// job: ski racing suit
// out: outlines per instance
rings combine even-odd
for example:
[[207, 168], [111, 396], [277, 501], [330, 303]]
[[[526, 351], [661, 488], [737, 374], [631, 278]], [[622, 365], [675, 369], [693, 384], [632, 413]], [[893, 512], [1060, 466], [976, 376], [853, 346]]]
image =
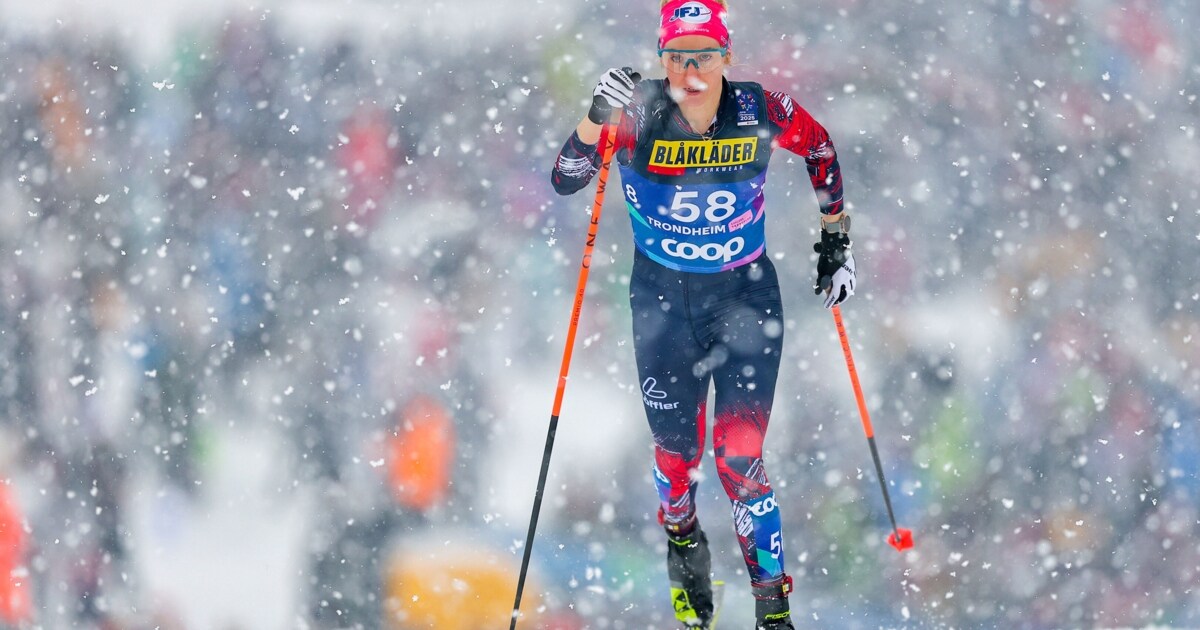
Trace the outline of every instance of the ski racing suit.
[[[734, 527], [753, 584], [770, 584], [785, 577], [780, 512], [761, 457], [780, 363], [784, 324], [777, 275], [765, 248], [764, 186], [770, 154], [777, 146], [803, 157], [822, 213], [832, 215], [842, 211], [842, 183], [835, 150], [826, 130], [785, 93], [765, 91], [758, 83], [723, 81], [721, 100], [713, 124], [705, 135], [695, 133], [670, 97], [664, 80], [642, 81], [617, 130], [615, 158], [620, 167], [623, 196], [632, 222], [636, 248], [630, 283], [634, 347], [642, 398], [655, 444], [654, 472], [664, 526], [689, 522], [694, 517], [696, 485], [693, 476], [705, 448], [708, 383], [715, 384], [713, 443], [718, 476], [733, 506]], [[596, 145], [584, 145], [575, 132], [562, 147], [551, 176], [556, 192], [569, 195], [584, 187], [598, 171], [602, 157]]]

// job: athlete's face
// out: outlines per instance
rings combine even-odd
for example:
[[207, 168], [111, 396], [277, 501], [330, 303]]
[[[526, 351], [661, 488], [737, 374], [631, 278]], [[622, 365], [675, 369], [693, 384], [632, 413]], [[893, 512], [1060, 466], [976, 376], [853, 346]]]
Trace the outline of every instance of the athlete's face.
[[[729, 52], [721, 53], [716, 40], [709, 37], [697, 35], [687, 35], [670, 40], [666, 45], [667, 52], [660, 54], [660, 62], [664, 67], [674, 100], [681, 105], [699, 104], [719, 96], [724, 71], [729, 62]], [[711, 58], [714, 62], [704, 63]]]

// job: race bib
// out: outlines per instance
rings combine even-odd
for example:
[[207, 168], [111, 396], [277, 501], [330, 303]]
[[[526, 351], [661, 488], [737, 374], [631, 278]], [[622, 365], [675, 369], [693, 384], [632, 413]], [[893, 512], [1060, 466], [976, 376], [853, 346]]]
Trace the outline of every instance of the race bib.
[[757, 258], [765, 249], [765, 237], [762, 190], [766, 173], [745, 181], [714, 184], [659, 184], [645, 179], [631, 169], [622, 168], [626, 205], [631, 217], [636, 244], [645, 255], [669, 268], [688, 272], [711, 273], [734, 268]]

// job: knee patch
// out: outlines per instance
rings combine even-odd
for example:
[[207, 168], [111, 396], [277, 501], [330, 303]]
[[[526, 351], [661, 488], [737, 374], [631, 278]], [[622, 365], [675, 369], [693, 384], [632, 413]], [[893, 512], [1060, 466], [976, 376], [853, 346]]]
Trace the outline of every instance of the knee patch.
[[723, 449], [717, 451], [715, 460], [719, 478], [726, 493], [731, 501], [746, 501], [756, 497], [760, 497], [771, 491], [763, 466], [761, 457], [730, 457], [725, 455]]
[[653, 468], [653, 474], [657, 491], [660, 499], [660, 517], [664, 525], [681, 523], [689, 519], [695, 513], [694, 500], [697, 484], [690, 480], [690, 476], [686, 471], [681, 478], [677, 473], [669, 477], [657, 464]]

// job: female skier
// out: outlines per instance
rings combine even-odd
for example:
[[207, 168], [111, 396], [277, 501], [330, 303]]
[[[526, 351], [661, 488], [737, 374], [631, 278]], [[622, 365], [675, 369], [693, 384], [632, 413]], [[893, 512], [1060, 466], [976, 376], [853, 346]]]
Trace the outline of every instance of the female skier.
[[605, 71], [595, 88], [592, 107], [560, 151], [551, 177], [558, 194], [571, 194], [584, 187], [599, 169], [601, 157], [597, 147], [603, 125], [616, 107], [625, 109], [616, 136], [616, 155], [636, 246], [630, 284], [634, 347], [644, 407], [655, 444], [654, 476], [660, 500], [659, 519], [668, 537], [668, 573], [675, 614], [688, 627], [708, 628], [713, 612], [709, 549], [695, 512], [695, 472], [705, 448], [708, 383], [715, 385], [714, 452], [719, 478], [733, 506], [733, 525], [747, 566], [756, 603], [757, 629], [793, 629], [787, 600], [792, 580], [785, 572], [780, 512], [761, 457], [777, 378], [784, 326], [777, 275], [765, 248], [763, 191], [769, 158], [776, 147], [803, 157], [818, 201], [822, 225], [816, 288], [828, 309], [853, 295], [856, 281], [836, 152], [826, 130], [785, 93], [765, 91], [758, 83], [729, 81], [723, 76], [732, 59], [725, 0], [666, 0], [661, 6], [658, 52], [666, 79], [641, 81], [629, 68]]

